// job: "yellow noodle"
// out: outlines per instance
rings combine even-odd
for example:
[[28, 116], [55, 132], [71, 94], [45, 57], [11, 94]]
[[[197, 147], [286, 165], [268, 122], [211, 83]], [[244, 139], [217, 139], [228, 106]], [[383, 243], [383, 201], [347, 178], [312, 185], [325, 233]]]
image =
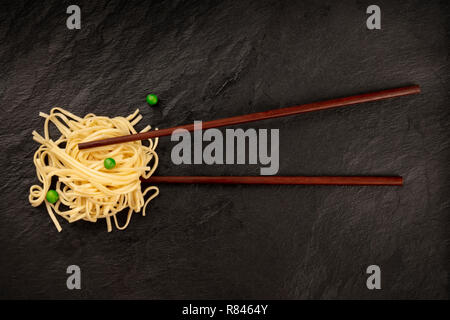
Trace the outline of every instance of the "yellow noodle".
[[[49, 114], [39, 113], [45, 120], [43, 137], [33, 130], [33, 139], [41, 145], [35, 153], [33, 159], [36, 169], [37, 178], [41, 184], [30, 186], [29, 200], [32, 206], [38, 206], [44, 202], [51, 219], [59, 232], [62, 229], [55, 215], [65, 218], [69, 223], [81, 220], [95, 222], [99, 219], [106, 219], [108, 233], [112, 230], [111, 216], [118, 229], [122, 230], [127, 227], [134, 212], [141, 212], [145, 216], [147, 204], [160, 193], [156, 186], [151, 186], [142, 191], [140, 177], [148, 178], [154, 173], [158, 164], [158, 157], [155, 150], [159, 139], [148, 140], [150, 145], [146, 146], [140, 141], [83, 150], [79, 150], [77, 145], [82, 142], [137, 133], [134, 127], [142, 118], [138, 109], [126, 118], [122, 117], [109, 118], [95, 115], [91, 113], [81, 118], [61, 108], [53, 108]], [[52, 177], [57, 177], [56, 190], [59, 196], [58, 202], [51, 204], [46, 199], [46, 194], [51, 187]], [[51, 140], [49, 128], [50, 123], [54, 124], [59, 131], [61, 135], [57, 140]], [[128, 208], [126, 221], [123, 226], [119, 226], [116, 214]], [[109, 170], [104, 168], [103, 161], [107, 158], [114, 158], [116, 166]], [[141, 132], [149, 131], [151, 126], [146, 126]], [[144, 198], [150, 190], [152, 193], [145, 201]], [[60, 205], [66, 206], [68, 210], [61, 210]]]

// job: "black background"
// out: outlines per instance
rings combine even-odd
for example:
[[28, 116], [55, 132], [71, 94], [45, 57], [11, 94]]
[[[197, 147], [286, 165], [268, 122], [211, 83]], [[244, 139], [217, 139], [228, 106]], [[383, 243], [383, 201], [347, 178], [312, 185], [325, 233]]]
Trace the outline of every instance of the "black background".
[[[296, 299], [311, 298], [448, 298], [449, 242], [449, 194], [448, 29], [449, 9], [447, 1], [377, 1], [382, 13], [382, 30], [368, 30], [366, 9], [373, 1], [173, 1], [159, 2], [1, 1], [0, 14], [0, 92], [2, 153], [0, 229], [0, 298]], [[81, 116], [90, 112], [110, 116], [127, 115], [139, 107], [146, 123], [162, 128], [199, 120], [208, 120], [411, 84], [420, 84], [422, 94], [240, 126], [242, 128], [280, 128], [280, 175], [403, 175], [404, 187], [233, 186], [163, 185], [159, 196], [151, 203], [147, 217], [135, 215], [126, 231], [107, 233], [104, 221], [94, 224], [82, 222], [71, 225], [60, 219], [64, 231], [58, 234], [43, 206], [34, 209], [28, 202], [28, 188], [37, 182], [32, 157], [37, 147], [30, 134], [34, 129], [42, 133], [43, 121], [37, 114], [59, 105]], [[157, 175], [259, 175], [258, 165], [173, 165], [169, 156], [173, 143], [163, 137], [159, 146], [160, 164]], [[382, 290], [366, 289], [366, 267], [374, 263], [382, 267]], [[81, 266], [82, 290], [66, 289], [66, 267], [72, 264]], [[73, 3], [81, 6], [81, 30], [66, 29], [66, 7]], [[152, 91], [161, 98], [157, 107], [148, 107], [144, 97]]]

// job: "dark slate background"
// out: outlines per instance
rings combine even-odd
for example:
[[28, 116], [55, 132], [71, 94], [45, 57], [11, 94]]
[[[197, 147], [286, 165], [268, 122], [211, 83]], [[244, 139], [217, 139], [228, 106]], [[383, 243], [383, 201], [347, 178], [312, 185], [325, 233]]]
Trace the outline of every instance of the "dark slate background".
[[[138, 2], [92, 1], [84, 4], [79, 1], [2, 1], [0, 7], [0, 95], [1, 119], [0, 298], [209, 298], [297, 299], [310, 298], [449, 298], [449, 136], [448, 37], [449, 7], [446, 1], [376, 1], [382, 11], [382, 30], [367, 30], [365, 9], [374, 1], [194, 1]], [[402, 175], [406, 181], [404, 187], [232, 186], [163, 185], [146, 218], [135, 214], [127, 230], [107, 233], [104, 221], [94, 224], [83, 222], [71, 225], [62, 220], [63, 233], [57, 233], [44, 207], [34, 208], [28, 204], [28, 188], [37, 182], [32, 157], [37, 147], [31, 136], [32, 129], [42, 132], [43, 122], [38, 113], [60, 105], [81, 116], [89, 112], [111, 116], [126, 115], [140, 107], [146, 123], [162, 128], [198, 120], [207, 120], [417, 83], [422, 87], [421, 95], [261, 122], [245, 128], [280, 128], [280, 175]], [[170, 159], [171, 141], [166, 137], [160, 142], [158, 175], [258, 175], [259, 165], [174, 166]], [[66, 289], [66, 267], [74, 263], [82, 267], [82, 291]], [[382, 291], [369, 291], [366, 287], [366, 268], [375, 263], [382, 269]], [[66, 29], [66, 7], [71, 4], [79, 4], [82, 10], [82, 30]], [[151, 91], [162, 99], [157, 107], [146, 106], [145, 97]]]

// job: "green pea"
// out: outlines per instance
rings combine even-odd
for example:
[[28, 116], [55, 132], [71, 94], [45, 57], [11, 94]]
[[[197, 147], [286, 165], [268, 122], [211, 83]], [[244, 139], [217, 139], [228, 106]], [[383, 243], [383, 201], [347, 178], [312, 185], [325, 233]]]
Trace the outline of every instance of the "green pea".
[[147, 95], [146, 99], [149, 105], [153, 105], [157, 104], [158, 100], [158, 97], [154, 94], [150, 94], [148, 95]]
[[51, 189], [47, 192], [46, 197], [47, 201], [53, 204], [57, 202], [59, 198], [58, 192], [52, 189]]
[[112, 169], [116, 166], [116, 162], [115, 161], [113, 158], [106, 158], [104, 161], [104, 167], [107, 169]]

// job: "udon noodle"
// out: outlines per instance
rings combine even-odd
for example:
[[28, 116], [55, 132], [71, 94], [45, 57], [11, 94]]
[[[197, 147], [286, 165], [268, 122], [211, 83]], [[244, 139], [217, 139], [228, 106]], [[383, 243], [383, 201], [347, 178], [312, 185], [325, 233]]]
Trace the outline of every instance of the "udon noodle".
[[[159, 189], [155, 186], [150, 186], [142, 191], [140, 177], [149, 178], [157, 168], [158, 162], [158, 157], [155, 151], [159, 139], [149, 139], [148, 145], [144, 145], [141, 141], [132, 142], [83, 150], [78, 150], [77, 143], [137, 133], [134, 127], [142, 118], [137, 109], [131, 116], [112, 118], [87, 114], [83, 119], [61, 108], [53, 108], [49, 114], [39, 113], [45, 120], [43, 137], [33, 130], [33, 139], [41, 145], [33, 156], [37, 175], [40, 185], [33, 185], [30, 189], [29, 200], [32, 206], [38, 206], [44, 202], [50, 216], [58, 231], [62, 230], [55, 214], [66, 219], [69, 223], [81, 220], [95, 222], [99, 219], [106, 219], [108, 233], [112, 230], [112, 219], [117, 228], [122, 230], [127, 227], [134, 212], [141, 212], [145, 216], [147, 204], [158, 195]], [[46, 193], [51, 189], [52, 183], [59, 196], [58, 202], [52, 203], [46, 200]], [[60, 137], [53, 141], [50, 136], [50, 123], [54, 124], [60, 133]], [[126, 221], [123, 226], [119, 225], [116, 214], [123, 211], [127, 213]], [[107, 158], [113, 158], [117, 165], [112, 169], [106, 169], [103, 162]], [[148, 126], [139, 132], [148, 132], [152, 128]]]

